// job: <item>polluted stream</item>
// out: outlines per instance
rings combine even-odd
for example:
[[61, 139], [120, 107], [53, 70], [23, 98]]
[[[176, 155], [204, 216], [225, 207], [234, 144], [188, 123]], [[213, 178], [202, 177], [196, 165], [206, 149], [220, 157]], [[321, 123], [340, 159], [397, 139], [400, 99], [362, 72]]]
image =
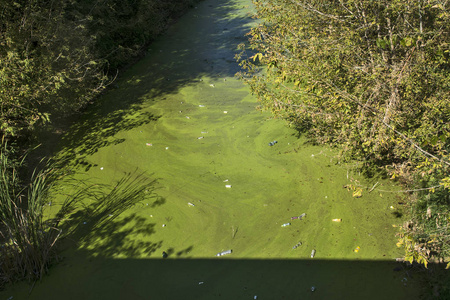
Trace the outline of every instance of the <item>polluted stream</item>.
[[[382, 178], [365, 178], [351, 165], [339, 163], [332, 149], [310, 145], [305, 138], [269, 113], [257, 110], [258, 103], [247, 87], [234, 76], [240, 67], [234, 58], [238, 44], [247, 42], [245, 34], [257, 23], [251, 18], [252, 6], [249, 0], [206, 0], [199, 3], [150, 46], [144, 58], [121, 74], [115, 85], [98, 100], [63, 137], [57, 156], [64, 158], [75, 172], [73, 178], [86, 184], [112, 184], [131, 172], [142, 174], [155, 181], [151, 191], [156, 197], [116, 211], [121, 213], [100, 224], [81, 214], [73, 218], [83, 230], [64, 243], [61, 259], [40, 282], [17, 284], [1, 292], [0, 299], [383, 299], [419, 299], [416, 280], [408, 266], [394, 262], [403, 252], [395, 246], [403, 200], [394, 183]], [[352, 187], [362, 187], [361, 197], [353, 197]]]

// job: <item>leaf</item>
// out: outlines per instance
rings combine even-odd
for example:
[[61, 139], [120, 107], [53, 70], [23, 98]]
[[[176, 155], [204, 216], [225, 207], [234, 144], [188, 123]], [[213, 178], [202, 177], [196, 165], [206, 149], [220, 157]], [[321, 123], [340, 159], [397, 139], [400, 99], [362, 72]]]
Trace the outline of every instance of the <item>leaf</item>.
[[262, 53], [258, 53], [253, 56], [253, 61], [256, 61], [257, 58], [260, 62], [262, 59], [263, 54]]
[[362, 196], [362, 191], [364, 191], [360, 188], [356, 188], [352, 195], [353, 197], [358, 198]]
[[405, 257], [405, 261], [411, 262], [409, 263], [412, 264], [414, 260], [414, 258], [411, 254], [411, 256], [407, 256]]

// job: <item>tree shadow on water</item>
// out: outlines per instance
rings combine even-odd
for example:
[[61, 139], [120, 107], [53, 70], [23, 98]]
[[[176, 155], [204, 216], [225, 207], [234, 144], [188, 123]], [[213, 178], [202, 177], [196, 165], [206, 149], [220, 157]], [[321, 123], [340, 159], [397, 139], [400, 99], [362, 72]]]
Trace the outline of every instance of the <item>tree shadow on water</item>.
[[[130, 130], [159, 120], [163, 115], [148, 110], [149, 105], [169, 99], [171, 95], [177, 95], [181, 88], [194, 84], [199, 84], [200, 80], [206, 76], [214, 80], [228, 76], [233, 76], [241, 69], [233, 57], [238, 52], [237, 45], [247, 40], [246, 34], [250, 29], [251, 16], [238, 12], [237, 2], [233, 0], [222, 0], [209, 4], [202, 2], [174, 25], [159, 39], [152, 44], [146, 53], [145, 57], [120, 75], [118, 81], [79, 116], [74, 119], [71, 125], [62, 126], [58, 132], [61, 139], [59, 146], [49, 145], [42, 151], [44, 155], [49, 156], [55, 153], [72, 165], [83, 165], [87, 168], [91, 167], [86, 157], [109, 145], [115, 145], [125, 142], [124, 138], [116, 135], [121, 132]], [[213, 82], [204, 83], [207, 88]]]
[[121, 138], [114, 136], [121, 131], [127, 131], [137, 127], [157, 121], [161, 117], [148, 112], [142, 111], [139, 107], [135, 106], [130, 108], [125, 111], [120, 110], [114, 111], [102, 116], [100, 113], [94, 110], [87, 113], [73, 125], [66, 135], [62, 139], [62, 146], [60, 146], [58, 153], [58, 159], [65, 165], [86, 165], [86, 172], [92, 165], [87, 162], [86, 157], [95, 153], [101, 148], [113, 145], [117, 145], [124, 142], [125, 138]]

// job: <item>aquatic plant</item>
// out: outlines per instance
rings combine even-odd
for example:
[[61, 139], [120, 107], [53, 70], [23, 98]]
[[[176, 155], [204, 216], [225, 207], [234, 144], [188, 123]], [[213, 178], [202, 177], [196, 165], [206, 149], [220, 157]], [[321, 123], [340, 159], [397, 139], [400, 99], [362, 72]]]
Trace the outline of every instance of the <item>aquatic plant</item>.
[[[0, 290], [7, 284], [22, 280], [34, 281], [38, 280], [47, 272], [50, 265], [59, 260], [57, 248], [60, 239], [69, 237], [83, 240], [88, 234], [85, 229], [90, 228], [89, 232], [97, 230], [129, 208], [148, 197], [153, 195], [151, 187], [155, 182], [143, 174], [127, 173], [112, 187], [105, 185], [87, 184], [75, 186], [72, 192], [67, 195], [64, 200], [58, 200], [59, 209], [50, 216], [45, 210], [53, 205], [51, 200], [57, 197], [58, 193], [56, 185], [64, 175], [64, 171], [54, 168], [50, 161], [45, 162], [42, 167], [33, 172], [28, 184], [22, 184], [18, 170], [25, 165], [24, 159], [14, 162], [8, 155], [8, 148], [5, 142], [0, 150]], [[81, 230], [79, 217], [89, 221], [90, 225]], [[153, 205], [158, 205], [164, 201], [158, 198]], [[63, 182], [67, 186], [72, 182]]]
[[[23, 185], [19, 179], [18, 169], [8, 156], [5, 142], [0, 150], [0, 244], [0, 288], [6, 283], [25, 278], [32, 280], [39, 279], [46, 270], [55, 256], [54, 247], [56, 242], [61, 235], [61, 231], [50, 223], [45, 221], [43, 213], [49, 199], [49, 190], [53, 184], [56, 173], [50, 166], [39, 171], [35, 170], [28, 185]], [[20, 167], [24, 165], [23, 159], [16, 164]]]

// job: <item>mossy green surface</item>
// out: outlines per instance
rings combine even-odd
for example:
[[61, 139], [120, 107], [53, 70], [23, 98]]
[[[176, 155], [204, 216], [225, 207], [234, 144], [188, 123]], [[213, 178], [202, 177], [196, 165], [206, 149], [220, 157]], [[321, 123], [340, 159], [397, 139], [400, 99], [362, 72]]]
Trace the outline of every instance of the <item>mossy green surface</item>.
[[[90, 232], [84, 240], [76, 243], [64, 252], [65, 260], [50, 270], [49, 276], [34, 285], [32, 292], [27, 297], [30, 286], [20, 284], [0, 293], [2, 299], [14, 294], [15, 299], [252, 299], [256, 295], [260, 299], [357, 299], [414, 299], [418, 290], [405, 280], [408, 271], [402, 267], [396, 273], [394, 259], [403, 254], [395, 245], [396, 224], [400, 223], [390, 207], [398, 208], [397, 193], [379, 192], [398, 190], [390, 181], [377, 178], [365, 179], [337, 161], [332, 150], [308, 144], [282, 121], [256, 110], [257, 103], [245, 86], [233, 76], [239, 67], [233, 59], [237, 44], [244, 41], [251, 21], [248, 15], [250, 0], [202, 2], [170, 29], [166, 35], [152, 45], [149, 55], [121, 76], [116, 86], [101, 98], [99, 104], [88, 111], [63, 139], [59, 155], [68, 158], [73, 164], [77, 179], [89, 183], [111, 183], [118, 180], [127, 172], [143, 172], [158, 180], [156, 193], [160, 196], [159, 205], [147, 201], [129, 209], [105, 228]], [[356, 179], [365, 189], [361, 198], [356, 198], [344, 187]], [[217, 253], [232, 248], [232, 254], [216, 258]], [[162, 250], [170, 255], [165, 261], [161, 257]], [[302, 220], [290, 218], [306, 213]], [[309, 257], [313, 248], [316, 252], [314, 258]], [[377, 181], [377, 189], [368, 192]], [[301, 247], [292, 248], [301, 241]], [[312, 285], [318, 289], [311, 293]], [[340, 218], [342, 222], [331, 221]]]

